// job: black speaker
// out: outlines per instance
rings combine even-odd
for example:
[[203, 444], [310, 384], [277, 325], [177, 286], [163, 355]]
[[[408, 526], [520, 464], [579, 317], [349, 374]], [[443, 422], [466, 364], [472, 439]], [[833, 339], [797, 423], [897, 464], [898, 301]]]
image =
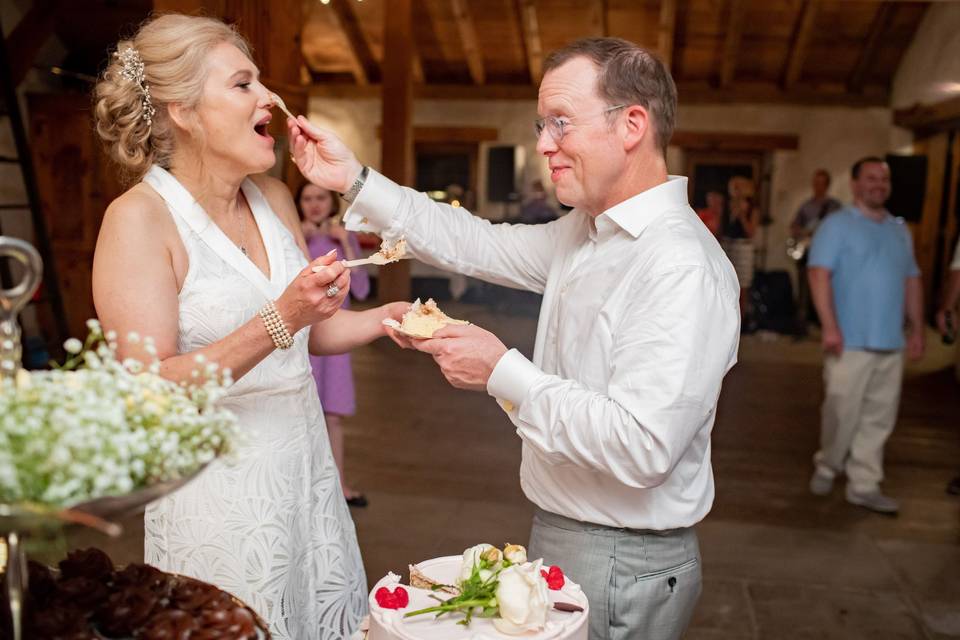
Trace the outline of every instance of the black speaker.
[[909, 156], [888, 154], [885, 159], [890, 168], [891, 178], [891, 194], [886, 204], [887, 208], [893, 216], [900, 216], [909, 222], [920, 222], [922, 215], [926, 188], [927, 166], [927, 157], [922, 155], [913, 155]]
[[515, 199], [516, 188], [515, 181], [515, 148], [511, 146], [498, 146], [488, 148], [487, 185], [487, 200], [493, 202], [508, 202]]

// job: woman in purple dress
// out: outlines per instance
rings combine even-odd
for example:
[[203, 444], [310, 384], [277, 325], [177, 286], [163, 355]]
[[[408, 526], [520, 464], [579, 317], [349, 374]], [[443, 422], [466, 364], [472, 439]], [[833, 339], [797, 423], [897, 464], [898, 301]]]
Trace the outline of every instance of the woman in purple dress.
[[[310, 357], [312, 368], [325, 418], [333, 454], [339, 473], [344, 496], [348, 504], [360, 507], [368, 505], [365, 496], [351, 488], [346, 481], [344, 470], [344, 439], [342, 421], [343, 417], [355, 415], [356, 405], [350, 353]], [[336, 219], [339, 209], [339, 199], [331, 192], [308, 182], [298, 190], [296, 202], [311, 259], [324, 255], [336, 248], [338, 260], [352, 260], [360, 257], [360, 249], [356, 234], [347, 231]], [[369, 276], [363, 268], [351, 269], [350, 294], [343, 300], [342, 308], [349, 308], [351, 297], [361, 301], [367, 298], [370, 288]]]

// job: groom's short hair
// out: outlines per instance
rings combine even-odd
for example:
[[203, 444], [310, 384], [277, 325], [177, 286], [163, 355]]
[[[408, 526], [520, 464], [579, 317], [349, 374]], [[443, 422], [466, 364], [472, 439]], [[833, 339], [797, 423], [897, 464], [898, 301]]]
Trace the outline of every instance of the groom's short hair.
[[611, 106], [640, 104], [651, 114], [658, 148], [665, 154], [674, 129], [677, 106], [677, 93], [674, 81], [663, 63], [649, 51], [624, 39], [607, 37], [579, 39], [551, 53], [544, 62], [544, 74], [577, 57], [584, 57], [593, 62], [599, 69], [597, 88], [597, 94]]

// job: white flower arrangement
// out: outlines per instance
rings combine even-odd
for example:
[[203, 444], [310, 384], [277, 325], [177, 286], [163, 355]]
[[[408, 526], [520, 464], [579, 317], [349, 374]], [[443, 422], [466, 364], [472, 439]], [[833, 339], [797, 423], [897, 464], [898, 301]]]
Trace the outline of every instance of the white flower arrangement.
[[[62, 367], [49, 371], [19, 372], [15, 380], [0, 380], [0, 503], [37, 503], [52, 507], [66, 507], [105, 496], [122, 495], [154, 484], [185, 477], [228, 450], [237, 433], [235, 416], [215, 405], [232, 382], [230, 372], [198, 356], [192, 384], [184, 386], [162, 378], [152, 339], [142, 338], [143, 348], [155, 360], [146, 366], [133, 358], [118, 362], [115, 333], [104, 334], [97, 320], [87, 322], [90, 333], [85, 343], [73, 338], [63, 344], [70, 356]], [[136, 334], [129, 335], [131, 342], [142, 341]]]

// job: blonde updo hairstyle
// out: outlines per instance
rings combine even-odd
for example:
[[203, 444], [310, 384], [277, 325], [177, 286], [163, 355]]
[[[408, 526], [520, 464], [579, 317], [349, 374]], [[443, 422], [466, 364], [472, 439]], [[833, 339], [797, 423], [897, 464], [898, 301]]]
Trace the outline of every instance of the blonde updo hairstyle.
[[[111, 54], [107, 66], [94, 90], [96, 128], [110, 155], [120, 166], [129, 181], [139, 181], [153, 163], [168, 169], [174, 149], [174, 129], [167, 107], [170, 103], [179, 103], [189, 108], [197, 106], [208, 71], [206, 59], [212, 49], [225, 42], [232, 44], [253, 61], [248, 43], [233, 27], [213, 18], [175, 14], [166, 14], [152, 18], [143, 24], [132, 38], [117, 42], [117, 53], [133, 47], [144, 63], [144, 78], [149, 90], [149, 99], [156, 111], [148, 123], [142, 86], [122, 76], [123, 63], [117, 55]], [[202, 141], [203, 133], [197, 125], [189, 132]]]

